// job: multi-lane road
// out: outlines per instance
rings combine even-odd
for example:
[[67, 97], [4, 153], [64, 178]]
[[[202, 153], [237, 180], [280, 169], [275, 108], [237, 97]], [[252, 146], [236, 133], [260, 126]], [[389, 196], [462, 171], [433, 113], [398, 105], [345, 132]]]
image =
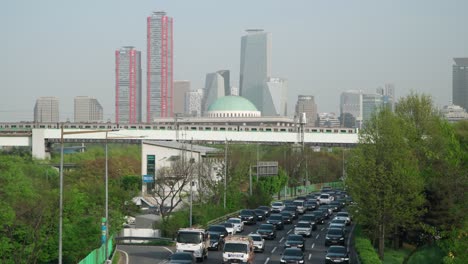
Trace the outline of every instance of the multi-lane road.
[[[117, 249], [128, 254], [128, 264], [165, 263], [173, 251], [175, 253], [175, 247], [138, 246], [127, 246], [119, 245]], [[310, 264], [317, 263], [325, 263], [325, 257], [327, 249], [325, 246], [325, 237], [327, 230], [329, 220], [327, 220], [325, 224], [318, 225], [317, 231], [314, 231], [310, 238], [306, 238], [305, 249], [304, 254], [306, 262]], [[280, 263], [281, 254], [284, 249], [284, 243], [287, 236], [294, 231], [294, 224], [285, 225], [284, 230], [277, 230], [277, 238], [273, 240], [266, 240], [265, 247], [265, 251], [262, 253], [256, 253], [255, 258], [255, 263], [269, 264], [270, 263]], [[210, 251], [209, 254], [208, 259], [204, 260], [203, 263], [214, 263], [218, 264], [222, 263], [222, 251]], [[255, 232], [257, 228], [262, 222], [258, 222], [256, 225], [246, 226], [241, 235], [246, 235], [251, 232]], [[347, 228], [346, 242], [349, 247], [353, 225]], [[350, 263], [355, 263], [352, 258]]]

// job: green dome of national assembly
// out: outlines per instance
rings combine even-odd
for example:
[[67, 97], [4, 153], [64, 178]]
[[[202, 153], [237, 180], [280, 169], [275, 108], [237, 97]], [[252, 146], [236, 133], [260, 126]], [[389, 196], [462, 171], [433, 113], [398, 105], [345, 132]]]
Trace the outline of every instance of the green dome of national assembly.
[[260, 113], [255, 106], [255, 105], [245, 98], [240, 96], [225, 96], [219, 98], [210, 105], [207, 112], [210, 117], [259, 117]]

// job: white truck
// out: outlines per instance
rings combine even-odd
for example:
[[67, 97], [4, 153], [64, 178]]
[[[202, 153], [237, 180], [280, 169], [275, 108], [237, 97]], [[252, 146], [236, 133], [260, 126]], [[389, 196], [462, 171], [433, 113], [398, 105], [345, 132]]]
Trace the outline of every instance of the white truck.
[[236, 263], [253, 264], [255, 259], [254, 246], [252, 238], [248, 236], [239, 236], [233, 235], [235, 236], [230, 236], [225, 239], [225, 244], [223, 250], [223, 263], [225, 264], [232, 263]]
[[208, 257], [208, 250], [210, 241], [209, 237], [209, 233], [204, 229], [190, 228], [182, 228], [178, 230], [176, 241], [176, 252], [191, 252], [198, 261], [202, 261]]

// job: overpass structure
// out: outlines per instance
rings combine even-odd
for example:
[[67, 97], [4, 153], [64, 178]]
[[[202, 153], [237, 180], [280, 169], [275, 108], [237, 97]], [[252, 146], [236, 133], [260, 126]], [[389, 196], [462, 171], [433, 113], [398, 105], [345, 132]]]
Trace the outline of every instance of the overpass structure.
[[63, 135], [64, 142], [75, 142], [79, 143], [88, 142], [120, 141], [138, 143], [142, 140], [191, 141], [198, 144], [209, 143], [221, 143], [227, 141], [234, 143], [288, 144], [295, 143], [311, 146], [344, 146], [349, 147], [358, 143], [358, 134], [356, 129], [340, 128], [323, 128], [291, 126], [250, 126], [208, 125], [210, 124], [192, 126], [188, 125], [180, 125], [176, 123], [162, 125], [140, 124], [135, 125], [107, 123], [86, 124], [68, 123], [38, 124], [34, 123], [0, 123], [0, 146], [27, 146], [32, 148], [32, 156], [38, 159], [45, 159], [49, 157], [52, 145], [61, 141], [63, 125]]

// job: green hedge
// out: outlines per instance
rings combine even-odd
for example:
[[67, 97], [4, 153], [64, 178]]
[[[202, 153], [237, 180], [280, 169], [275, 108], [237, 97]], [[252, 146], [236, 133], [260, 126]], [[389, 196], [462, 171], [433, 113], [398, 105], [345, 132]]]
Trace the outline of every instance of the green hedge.
[[366, 238], [360, 236], [355, 238], [355, 248], [358, 254], [362, 264], [375, 264], [382, 263], [378, 256], [377, 252], [375, 250], [370, 242], [370, 240]]

